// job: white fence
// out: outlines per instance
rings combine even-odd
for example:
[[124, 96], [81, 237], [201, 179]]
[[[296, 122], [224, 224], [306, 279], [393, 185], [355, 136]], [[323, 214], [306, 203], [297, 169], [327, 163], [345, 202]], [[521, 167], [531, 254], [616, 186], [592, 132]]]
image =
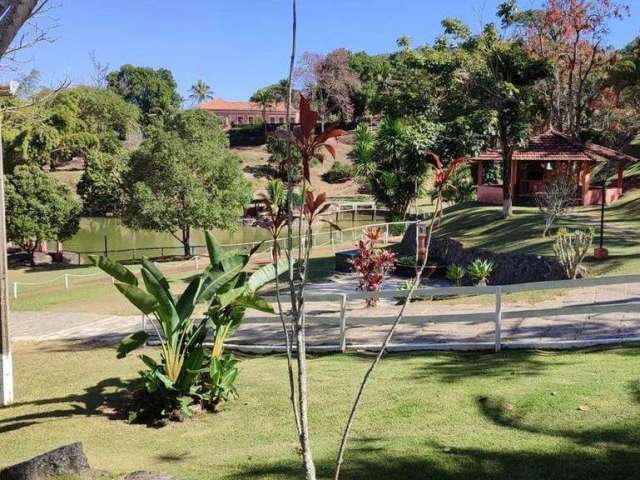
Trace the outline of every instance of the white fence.
[[[640, 274], [623, 276], [529, 283], [499, 286], [428, 288], [415, 290], [414, 298], [430, 298], [454, 296], [491, 295], [495, 296], [495, 307], [492, 312], [469, 313], [446, 313], [435, 315], [405, 315], [401, 324], [462, 323], [474, 323], [491, 322], [494, 326], [493, 340], [488, 342], [392, 343], [388, 350], [399, 351], [430, 350], [476, 350], [491, 349], [497, 352], [503, 348], [542, 348], [553, 349], [572, 348], [640, 341], [640, 336], [635, 336], [569, 340], [552, 338], [544, 341], [504, 341], [502, 333], [503, 322], [507, 320], [554, 317], [572, 315], [587, 315], [594, 316], [613, 313], [640, 313], [640, 295], [621, 301], [609, 301], [597, 302], [594, 289], [594, 303], [547, 308], [517, 309], [507, 310], [503, 296], [507, 294], [548, 290], [563, 290], [619, 286], [626, 293], [626, 286], [640, 283]], [[350, 301], [360, 301], [373, 297], [392, 299], [406, 298], [408, 291], [394, 290], [375, 293], [359, 292], [344, 294], [305, 294], [305, 302], [339, 302], [339, 316], [323, 316], [307, 315], [308, 325], [338, 326], [339, 336], [337, 343], [309, 346], [307, 350], [314, 351], [379, 350], [380, 344], [358, 344], [348, 342], [349, 312], [348, 306]], [[249, 352], [276, 352], [284, 350], [284, 345], [244, 344], [229, 342], [228, 348]], [[391, 326], [397, 316], [387, 316], [353, 317], [354, 324]], [[280, 323], [279, 317], [273, 316], [248, 318], [243, 325]], [[286, 294], [283, 299], [286, 306]]]

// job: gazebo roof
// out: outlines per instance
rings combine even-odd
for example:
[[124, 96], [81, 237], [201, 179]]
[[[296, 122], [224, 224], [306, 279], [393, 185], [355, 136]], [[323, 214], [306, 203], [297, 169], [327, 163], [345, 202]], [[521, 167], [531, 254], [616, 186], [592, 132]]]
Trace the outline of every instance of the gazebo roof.
[[[634, 162], [639, 160], [634, 157], [603, 146], [588, 142], [584, 143], [576, 141], [565, 135], [552, 129], [550, 129], [542, 133], [532, 137], [529, 141], [527, 148], [514, 151], [513, 156], [513, 161], [575, 161], [579, 162], [604, 161], [612, 160], [622, 162]], [[490, 149], [474, 157], [470, 157], [469, 161], [502, 161], [502, 152], [498, 149]]]

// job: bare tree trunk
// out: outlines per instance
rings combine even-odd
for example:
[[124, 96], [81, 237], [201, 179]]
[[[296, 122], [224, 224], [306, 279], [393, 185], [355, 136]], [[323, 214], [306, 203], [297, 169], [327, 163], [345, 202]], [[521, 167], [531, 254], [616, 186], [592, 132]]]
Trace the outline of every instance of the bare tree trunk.
[[39, 0], [0, 0], [0, 58], [10, 49], [11, 44], [22, 26], [48, 2]]
[[499, 132], [502, 151], [503, 197], [503, 217], [506, 218], [512, 216], [513, 193], [511, 184], [513, 147], [509, 143], [505, 124], [504, 126], [500, 121]]
[[[289, 263], [289, 291], [291, 302], [291, 312], [296, 344], [297, 363], [299, 434], [299, 440], [302, 453], [303, 467], [306, 480], [316, 480], [316, 472], [310, 442], [308, 415], [305, 326], [303, 298], [305, 278], [303, 276], [298, 293], [296, 291], [293, 256], [293, 180], [290, 167], [287, 173], [287, 212], [288, 216], [287, 235], [287, 256]], [[297, 26], [297, 7], [296, 0], [292, 0], [292, 46], [289, 69], [287, 103], [286, 111], [287, 117], [287, 129], [290, 130], [290, 113], [293, 88], [292, 84], [295, 59]], [[298, 269], [303, 268], [305, 273], [308, 262], [308, 250], [304, 260], [301, 257], [300, 245], [298, 245], [298, 261], [303, 261], [303, 266], [298, 265]], [[292, 162], [291, 156], [289, 156], [289, 167]]]
[[[413, 294], [420, 284], [423, 272], [427, 262], [434, 225], [438, 214], [438, 210], [442, 207], [442, 201], [440, 193], [436, 202], [436, 206], [431, 218], [425, 250], [426, 249], [423, 261], [398, 315], [387, 334], [376, 357], [366, 372], [362, 382], [359, 387], [347, 421], [341, 440], [336, 462], [336, 467], [334, 480], [339, 480], [341, 468], [347, 446], [348, 437], [354, 421], [356, 413], [361, 401], [366, 387], [370, 378], [383, 356], [395, 332], [403, 317], [406, 307], [410, 302]], [[416, 237], [418, 234], [418, 228], [419, 222], [416, 222]]]

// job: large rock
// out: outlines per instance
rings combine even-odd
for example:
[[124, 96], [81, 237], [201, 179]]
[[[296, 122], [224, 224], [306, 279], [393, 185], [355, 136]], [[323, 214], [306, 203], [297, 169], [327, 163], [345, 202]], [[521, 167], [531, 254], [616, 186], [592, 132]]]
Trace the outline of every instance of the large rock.
[[176, 480], [176, 478], [168, 474], [164, 473], [144, 471], [137, 471], [127, 475], [124, 480]]
[[[500, 285], [544, 281], [558, 280], [566, 278], [561, 264], [554, 258], [531, 254], [515, 253], [498, 253], [482, 248], [465, 248], [461, 242], [445, 236], [434, 236], [432, 240], [429, 254], [430, 258], [444, 265], [456, 264], [466, 267], [477, 258], [489, 260], [495, 264], [495, 269], [489, 280], [489, 284]], [[401, 256], [414, 256], [416, 249], [416, 230], [415, 225], [411, 225], [406, 232], [398, 249]], [[466, 279], [468, 284], [470, 279]]]
[[56, 449], [38, 456], [26, 461], [12, 466], [0, 471], [0, 480], [42, 480], [53, 477], [66, 476], [71, 476], [85, 478], [90, 477], [91, 469], [87, 459], [83, 451], [81, 443], [74, 443]]

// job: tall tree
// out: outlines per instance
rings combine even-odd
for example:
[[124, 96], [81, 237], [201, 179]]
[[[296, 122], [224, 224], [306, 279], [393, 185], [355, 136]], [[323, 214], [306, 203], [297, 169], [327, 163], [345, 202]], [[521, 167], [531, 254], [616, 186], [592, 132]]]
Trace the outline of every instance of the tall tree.
[[470, 75], [473, 95], [472, 102], [476, 103], [479, 109], [488, 108], [495, 112], [497, 120], [497, 135], [502, 155], [503, 201], [503, 215], [507, 217], [512, 215], [513, 192], [511, 183], [512, 173], [512, 160], [514, 151], [517, 147], [526, 144], [533, 130], [542, 123], [540, 118], [544, 111], [536, 102], [533, 88], [535, 84], [549, 75], [549, 66], [546, 61], [533, 57], [522, 43], [497, 39], [493, 29], [488, 27], [480, 41], [483, 61], [478, 64], [476, 70]]
[[213, 98], [214, 93], [210, 86], [206, 84], [203, 80], [199, 79], [195, 84], [190, 87], [190, 93], [189, 97], [192, 101], [196, 105], [204, 102]]
[[591, 103], [598, 100], [601, 93], [600, 82], [609, 66], [616, 58], [608, 48], [606, 41], [611, 20], [621, 18], [629, 13], [628, 6], [616, 0], [546, 0], [542, 9], [519, 11], [516, 0], [509, 0], [501, 4], [498, 12], [505, 27], [514, 27], [516, 37], [524, 39], [529, 49], [540, 58], [549, 62], [553, 68], [553, 73], [545, 82], [543, 92], [547, 101], [548, 121], [558, 129], [577, 137], [586, 125], [588, 108]]
[[230, 151], [228, 141], [216, 118], [203, 110], [190, 110], [175, 114], [167, 120], [164, 128], [152, 127], [141, 147], [132, 155], [129, 169], [124, 176], [126, 196], [123, 218], [125, 224], [131, 227], [167, 232], [174, 236], [183, 246], [185, 256], [190, 254], [191, 228], [217, 228], [233, 230], [251, 198], [250, 187], [243, 175], [238, 157]]
[[318, 75], [321, 87], [327, 100], [329, 108], [340, 117], [342, 121], [349, 121], [353, 120], [354, 114], [354, 97], [361, 87], [360, 79], [357, 73], [350, 66], [351, 54], [347, 49], [337, 49], [327, 55], [319, 66], [319, 70]]
[[170, 70], [162, 68], [155, 70], [151, 68], [128, 65], [122, 65], [119, 70], [109, 73], [106, 79], [110, 89], [122, 96], [126, 101], [135, 105], [140, 109], [144, 116], [143, 121], [147, 125], [156, 121], [162, 121], [178, 109], [181, 103], [181, 98], [177, 91], [177, 84]]

